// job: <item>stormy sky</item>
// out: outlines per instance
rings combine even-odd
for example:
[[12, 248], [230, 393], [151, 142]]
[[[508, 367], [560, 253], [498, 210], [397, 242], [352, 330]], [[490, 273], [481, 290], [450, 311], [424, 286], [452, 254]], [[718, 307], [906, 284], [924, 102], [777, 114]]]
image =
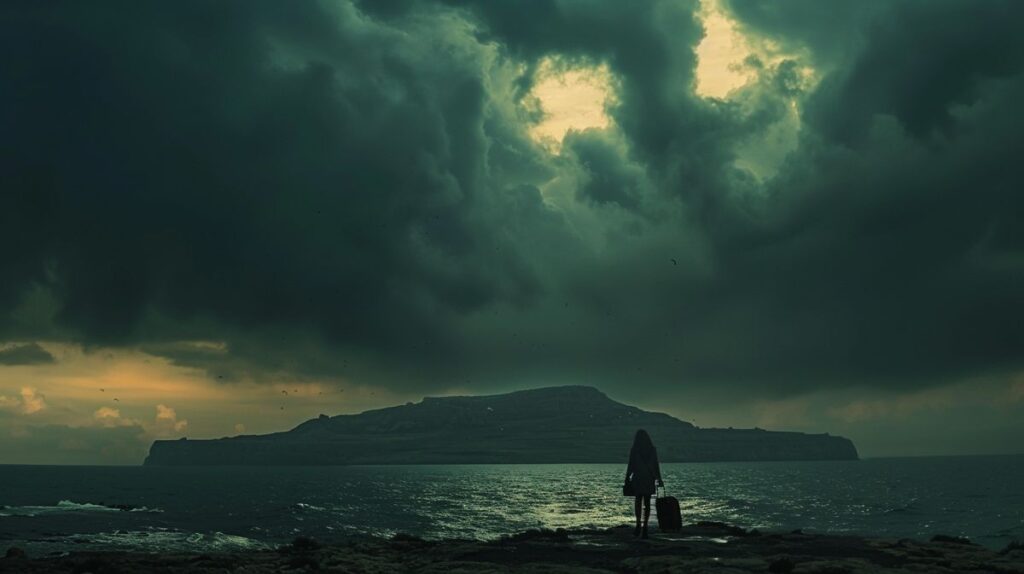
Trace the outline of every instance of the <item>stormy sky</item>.
[[867, 456], [1019, 452], [1024, 428], [1024, 115], [1024, 3], [1014, 0], [543, 0], [183, 1], [171, 2], [5, 2], [0, 11], [0, 462], [139, 463], [154, 437], [208, 437], [283, 430], [317, 414], [355, 412], [433, 395], [490, 393], [558, 384], [592, 384], [621, 401], [705, 425], [843, 433]]

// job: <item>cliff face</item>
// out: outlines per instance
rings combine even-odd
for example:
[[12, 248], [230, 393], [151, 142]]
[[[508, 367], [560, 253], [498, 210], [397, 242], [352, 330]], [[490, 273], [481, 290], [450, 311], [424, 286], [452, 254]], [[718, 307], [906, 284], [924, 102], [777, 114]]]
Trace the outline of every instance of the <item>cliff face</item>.
[[652, 435], [662, 462], [766, 460], [833, 460], [858, 459], [853, 442], [841, 437], [758, 430], [701, 429], [665, 414], [649, 412], [614, 401], [594, 388], [575, 386], [544, 388], [501, 395], [428, 398], [419, 403], [368, 411], [357, 415], [321, 416], [283, 433], [204, 440], [155, 441], [144, 465], [287, 465], [618, 462], [625, 460], [635, 429], [644, 428]]

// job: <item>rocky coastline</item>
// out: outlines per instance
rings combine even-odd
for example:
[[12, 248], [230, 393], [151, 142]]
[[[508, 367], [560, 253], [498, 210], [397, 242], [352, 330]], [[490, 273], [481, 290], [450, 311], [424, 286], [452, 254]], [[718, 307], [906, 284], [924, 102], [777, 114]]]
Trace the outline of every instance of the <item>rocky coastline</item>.
[[389, 538], [364, 537], [325, 544], [309, 538], [299, 538], [274, 550], [220, 553], [73, 552], [62, 556], [32, 557], [12, 547], [0, 561], [0, 572], [100, 574], [144, 573], [269, 573], [302, 572], [388, 573], [396, 572], [429, 573], [509, 572], [594, 574], [603, 573], [712, 573], [837, 574], [926, 572], [931, 573], [976, 573], [1024, 574], [1024, 545], [1017, 542], [997, 551], [958, 537], [937, 536], [928, 541], [790, 532], [759, 532], [710, 521], [687, 525], [680, 532], [664, 533], [653, 530], [650, 540], [635, 539], [629, 526], [600, 530], [532, 530], [490, 541], [456, 540], [426, 540], [402, 533]]

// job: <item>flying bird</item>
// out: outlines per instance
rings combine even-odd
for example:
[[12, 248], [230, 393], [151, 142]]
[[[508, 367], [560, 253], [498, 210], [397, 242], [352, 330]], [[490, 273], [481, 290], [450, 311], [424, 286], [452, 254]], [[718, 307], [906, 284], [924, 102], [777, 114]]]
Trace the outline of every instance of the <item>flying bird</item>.
[[119, 399], [117, 398], [112, 399], [116, 402], [119, 402]]
[[673, 265], [677, 265], [677, 262], [675, 258], [671, 258], [670, 260], [672, 261]]
[[281, 390], [281, 393], [285, 395], [288, 395], [288, 392], [285, 390]]

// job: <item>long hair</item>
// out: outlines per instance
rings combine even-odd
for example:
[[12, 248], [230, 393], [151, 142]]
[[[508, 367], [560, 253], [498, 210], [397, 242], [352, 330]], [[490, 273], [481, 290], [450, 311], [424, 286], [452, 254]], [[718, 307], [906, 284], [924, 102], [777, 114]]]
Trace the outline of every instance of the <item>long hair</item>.
[[645, 459], [649, 459], [652, 458], [655, 452], [655, 448], [649, 435], [644, 429], [638, 429], [635, 434], [633, 444], [631, 448], [631, 453], [638, 455]]

